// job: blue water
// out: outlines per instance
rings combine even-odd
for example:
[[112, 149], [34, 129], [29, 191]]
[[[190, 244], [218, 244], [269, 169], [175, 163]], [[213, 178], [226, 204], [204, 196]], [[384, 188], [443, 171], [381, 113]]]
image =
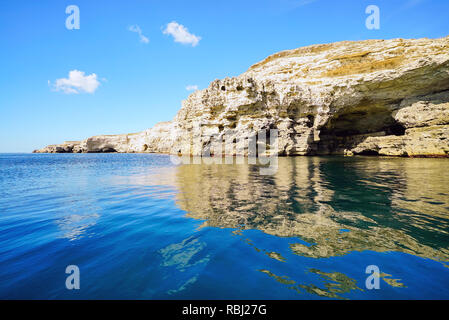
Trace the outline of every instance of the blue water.
[[[0, 299], [348, 299], [449, 299], [449, 160], [435, 159], [312, 157], [280, 158], [278, 171], [272, 176], [260, 175], [257, 165], [173, 165], [168, 156], [145, 154], [0, 154]], [[67, 265], [77, 265], [80, 271], [80, 290], [68, 290], [65, 285]], [[369, 275], [364, 272], [370, 264], [380, 269], [379, 289], [368, 290], [364, 283]]]

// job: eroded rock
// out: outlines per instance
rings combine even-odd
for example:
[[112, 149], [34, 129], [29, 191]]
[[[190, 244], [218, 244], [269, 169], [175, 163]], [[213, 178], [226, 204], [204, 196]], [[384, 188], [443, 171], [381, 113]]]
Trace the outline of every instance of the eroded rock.
[[[150, 152], [200, 155], [218, 137], [229, 136], [233, 138], [224, 143], [235, 144], [236, 138], [250, 138], [258, 131], [268, 129], [278, 129], [278, 151], [279, 155], [374, 154], [398, 156], [448, 156], [449, 92], [449, 37], [440, 39], [386, 40], [347, 41], [321, 45], [315, 45], [277, 53], [250, 67], [248, 71], [237, 77], [213, 81], [208, 88], [194, 92], [182, 103], [182, 107], [172, 121], [161, 123], [150, 129], [136, 134], [97, 136], [75, 143], [49, 146], [34, 152]], [[232, 148], [222, 147], [223, 152]]]

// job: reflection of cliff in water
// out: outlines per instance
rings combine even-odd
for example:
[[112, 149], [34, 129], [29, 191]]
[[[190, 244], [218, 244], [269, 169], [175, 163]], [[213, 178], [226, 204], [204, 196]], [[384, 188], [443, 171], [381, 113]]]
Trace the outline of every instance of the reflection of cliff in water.
[[442, 159], [406, 159], [352, 158], [301, 158], [280, 158], [278, 172], [272, 176], [261, 176], [257, 166], [239, 165], [182, 165], [177, 168], [176, 184], [180, 191], [177, 195], [178, 205], [192, 218], [205, 220], [203, 225], [223, 228], [256, 229], [272, 235], [287, 237], [298, 237], [311, 245], [296, 243], [290, 246], [292, 251], [302, 256], [313, 257], [327, 257], [343, 255], [352, 251], [370, 250], [379, 252], [398, 251], [445, 262], [449, 261], [449, 184], [449, 161]]

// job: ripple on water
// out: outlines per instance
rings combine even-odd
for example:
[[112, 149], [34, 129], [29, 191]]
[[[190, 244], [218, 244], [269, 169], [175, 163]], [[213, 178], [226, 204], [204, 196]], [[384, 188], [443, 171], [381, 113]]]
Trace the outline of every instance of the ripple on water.
[[[69, 155], [0, 155], [0, 298], [20, 298], [263, 298], [272, 299], [449, 298], [449, 161], [445, 159], [391, 159], [367, 157], [342, 158], [318, 157], [280, 158], [277, 172], [272, 176], [260, 175], [257, 165], [173, 165], [168, 156], [145, 154], [73, 154]], [[82, 290], [76, 293], [64, 289], [65, 267], [70, 264], [79, 265], [82, 275]], [[372, 264], [379, 266], [383, 290], [365, 289], [366, 267]]]

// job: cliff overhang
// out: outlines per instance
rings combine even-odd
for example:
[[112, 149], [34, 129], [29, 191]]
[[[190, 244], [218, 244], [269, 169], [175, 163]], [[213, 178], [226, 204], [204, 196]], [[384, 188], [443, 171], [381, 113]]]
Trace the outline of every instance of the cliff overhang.
[[[302, 155], [375, 155], [423, 157], [427, 156], [448, 157], [449, 151], [449, 37], [439, 39], [406, 39], [350, 41], [304, 47], [275, 54], [252, 66], [240, 76], [213, 81], [208, 88], [194, 92], [182, 103], [182, 107], [172, 121], [160, 123], [150, 129], [134, 134], [108, 135], [95, 136], [81, 141], [69, 141], [59, 145], [52, 145], [33, 152], [147, 152], [201, 155], [204, 147], [210, 145], [215, 138], [232, 135], [245, 140], [261, 130], [278, 129], [278, 154], [287, 156]], [[202, 142], [198, 148], [192, 141], [199, 135]], [[223, 146], [222, 150], [232, 150]]]

